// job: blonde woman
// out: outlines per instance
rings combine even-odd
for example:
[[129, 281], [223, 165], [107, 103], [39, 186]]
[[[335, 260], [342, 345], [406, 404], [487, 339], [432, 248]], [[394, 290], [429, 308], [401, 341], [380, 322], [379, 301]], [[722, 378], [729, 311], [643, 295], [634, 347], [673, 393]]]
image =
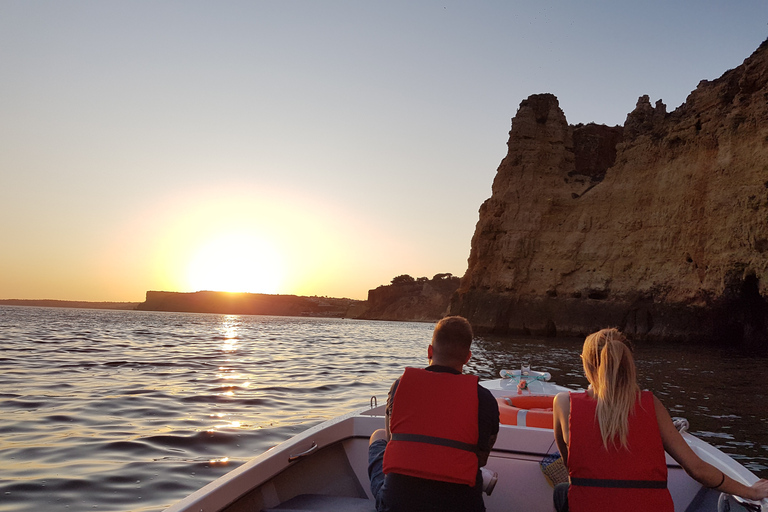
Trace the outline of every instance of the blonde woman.
[[604, 329], [587, 337], [581, 354], [585, 374], [590, 384], [588, 391], [581, 393], [559, 393], [554, 399], [553, 407], [555, 440], [569, 472], [570, 484], [562, 484], [555, 487], [554, 500], [557, 512], [573, 512], [605, 510], [673, 512], [674, 508], [671, 496], [667, 488], [667, 473], [665, 451], [681, 465], [690, 476], [705, 486], [756, 501], [768, 497], [768, 480], [760, 480], [750, 487], [733, 480], [697, 456], [676, 429], [667, 410], [650, 391], [641, 391], [637, 384], [634, 360], [626, 339], [617, 329]]

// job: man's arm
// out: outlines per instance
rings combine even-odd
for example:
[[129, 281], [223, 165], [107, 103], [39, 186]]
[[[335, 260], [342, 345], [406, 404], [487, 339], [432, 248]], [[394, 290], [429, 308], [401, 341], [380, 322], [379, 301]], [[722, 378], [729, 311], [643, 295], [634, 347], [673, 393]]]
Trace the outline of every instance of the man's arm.
[[385, 425], [386, 439], [388, 443], [391, 439], [390, 420], [390, 413], [389, 408], [385, 409]]
[[491, 392], [479, 385], [478, 390], [479, 423], [478, 425], [480, 437], [478, 441], [477, 452], [479, 467], [485, 466], [489, 457], [491, 450], [497, 439], [499, 428], [499, 411], [497, 403]]
[[477, 453], [478, 459], [479, 467], [484, 467], [487, 463], [490, 453], [491, 449], [495, 443], [497, 438], [497, 434], [495, 434], [490, 437], [488, 446], [487, 450], [483, 450], [479, 449]]
[[393, 398], [395, 394], [400, 378], [394, 381], [388, 393], [386, 406], [385, 409], [385, 425], [386, 439], [387, 441], [391, 440], [390, 420], [393, 404]]

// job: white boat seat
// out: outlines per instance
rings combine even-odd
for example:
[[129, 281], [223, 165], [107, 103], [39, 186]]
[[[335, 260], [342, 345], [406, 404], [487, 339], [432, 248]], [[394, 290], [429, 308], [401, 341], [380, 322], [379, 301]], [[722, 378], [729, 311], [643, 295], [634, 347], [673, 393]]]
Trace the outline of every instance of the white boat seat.
[[375, 512], [375, 502], [365, 498], [359, 498], [339, 496], [334, 496], [314, 494], [301, 494], [283, 503], [276, 507], [262, 510], [262, 512], [353, 512]]

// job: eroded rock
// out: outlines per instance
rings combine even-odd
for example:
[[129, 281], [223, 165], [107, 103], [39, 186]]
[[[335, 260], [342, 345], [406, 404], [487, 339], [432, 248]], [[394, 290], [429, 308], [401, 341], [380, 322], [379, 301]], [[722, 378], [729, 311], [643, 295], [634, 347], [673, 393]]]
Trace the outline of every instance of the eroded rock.
[[768, 347], [768, 74], [768, 42], [761, 45], [741, 66], [712, 81], [702, 81], [679, 108], [668, 114], [661, 100], [652, 105], [648, 96], [642, 96], [622, 127], [569, 125], [555, 95], [534, 95], [523, 101], [512, 122], [506, 158], [500, 164], [492, 188], [492, 196], [482, 204], [466, 272], [451, 303], [450, 313], [467, 316], [479, 332], [583, 335], [605, 326], [617, 326], [641, 339], [716, 341]]

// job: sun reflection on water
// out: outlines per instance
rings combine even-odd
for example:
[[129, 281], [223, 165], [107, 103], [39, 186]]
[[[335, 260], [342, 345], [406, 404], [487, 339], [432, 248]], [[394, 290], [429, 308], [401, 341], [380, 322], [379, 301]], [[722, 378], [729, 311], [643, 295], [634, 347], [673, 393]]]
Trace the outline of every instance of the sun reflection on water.
[[226, 315], [222, 324], [224, 341], [221, 347], [222, 351], [226, 353], [234, 352], [237, 348], [239, 337], [239, 331], [241, 326], [240, 317], [233, 315]]
[[[216, 367], [215, 380], [219, 385], [214, 394], [220, 397], [234, 398], [238, 392], [248, 389], [251, 385], [250, 376], [237, 368], [238, 359], [232, 355], [240, 349], [240, 338], [243, 325], [243, 318], [237, 315], [227, 315], [222, 317], [219, 329], [221, 334], [219, 338], [221, 342], [219, 348], [222, 356], [220, 365]], [[207, 432], [212, 433], [227, 430], [247, 429], [248, 425], [240, 420], [230, 418], [231, 414], [216, 411], [209, 414], [212, 424], [206, 428]], [[221, 459], [214, 459], [218, 462], [225, 462], [229, 459], [225, 458]]]

